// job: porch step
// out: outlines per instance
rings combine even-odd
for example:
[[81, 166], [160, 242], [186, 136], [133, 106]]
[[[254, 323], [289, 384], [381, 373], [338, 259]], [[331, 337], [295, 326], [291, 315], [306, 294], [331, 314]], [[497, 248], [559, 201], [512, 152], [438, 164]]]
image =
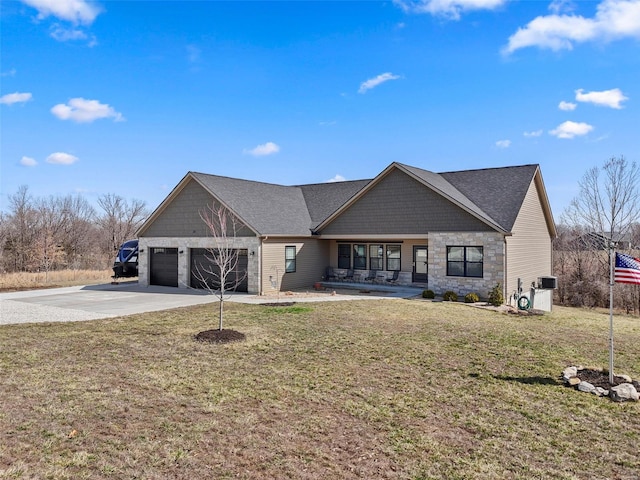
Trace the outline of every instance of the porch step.
[[371, 292], [379, 291], [380, 292], [387, 292], [391, 293], [395, 296], [402, 298], [406, 298], [421, 295], [424, 289], [423, 287], [414, 285], [392, 285], [364, 283], [338, 282], [318, 282], [323, 288], [332, 289], [341, 289], [364, 290]]

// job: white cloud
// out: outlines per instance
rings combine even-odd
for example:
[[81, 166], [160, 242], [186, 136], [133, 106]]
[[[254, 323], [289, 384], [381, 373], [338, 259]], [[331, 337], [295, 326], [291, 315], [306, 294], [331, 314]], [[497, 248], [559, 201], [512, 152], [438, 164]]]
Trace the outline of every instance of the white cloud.
[[76, 28], [68, 29], [56, 24], [57, 25], [53, 26], [50, 33], [51, 37], [58, 41], [62, 42], [76, 40], [83, 40], [87, 38], [86, 32]]
[[577, 104], [571, 102], [561, 101], [558, 106], [559, 109], [565, 111], [572, 111], [576, 109], [577, 108]]
[[33, 158], [25, 156], [23, 156], [20, 161], [20, 165], [21, 165], [29, 167], [33, 167], [37, 165], [37, 161]]
[[264, 156], [273, 154], [277, 153], [280, 149], [278, 145], [272, 142], [267, 142], [267, 143], [259, 145], [252, 149], [247, 149], [243, 150], [243, 153], [248, 154], [255, 156]]
[[5, 77], [13, 77], [16, 75], [17, 71], [15, 68], [13, 68], [7, 72], [4, 72], [0, 73], [0, 76]]
[[50, 36], [56, 40], [61, 42], [74, 41], [89, 40], [88, 45], [90, 47], [97, 45], [97, 41], [94, 35], [89, 36], [86, 32], [78, 28], [66, 28], [58, 24], [56, 24], [51, 27], [50, 32]]
[[553, 0], [549, 6], [548, 9], [556, 14], [563, 12], [570, 12], [574, 11], [576, 6], [572, 0]]
[[112, 107], [107, 104], [102, 104], [96, 100], [87, 100], [83, 98], [73, 98], [66, 104], [58, 104], [51, 108], [51, 113], [62, 120], [72, 120], [79, 123], [89, 123], [102, 118], [113, 118], [116, 122], [125, 120], [121, 113], [115, 111]]
[[523, 134], [524, 136], [529, 138], [534, 137], [539, 137], [543, 134], [543, 130], [535, 130], [537, 131], [525, 132]]
[[511, 141], [509, 140], [500, 140], [495, 143], [496, 147], [504, 149], [509, 148], [511, 144]]
[[62, 152], [53, 153], [47, 157], [46, 162], [51, 164], [64, 165], [70, 165], [74, 163], [80, 159], [70, 154]]
[[401, 77], [393, 74], [389, 72], [386, 72], [375, 77], [367, 80], [361, 84], [359, 88], [358, 93], [364, 94], [369, 90], [374, 88], [381, 84], [391, 80], [396, 80]]
[[90, 25], [102, 11], [102, 8], [95, 2], [84, 0], [22, 0], [22, 2], [38, 10], [38, 18], [42, 19], [51, 16], [77, 24]]
[[408, 13], [426, 13], [437, 16], [441, 16], [453, 20], [458, 20], [463, 12], [475, 10], [493, 10], [507, 3], [508, 0], [393, 0], [394, 3]]
[[346, 181], [345, 177], [339, 174], [336, 174], [334, 177], [328, 180], [327, 179], [327, 183], [341, 182]]
[[572, 139], [577, 136], [582, 136], [587, 134], [595, 128], [587, 123], [579, 122], [565, 121], [553, 130], [549, 131], [550, 134], [558, 138], [565, 139]]
[[0, 104], [11, 105], [15, 103], [23, 103], [28, 101], [32, 99], [32, 93], [23, 93], [15, 92], [15, 93], [3, 95], [0, 99]]
[[546, 48], [556, 51], [564, 49], [571, 50], [575, 44], [590, 41], [609, 41], [628, 37], [640, 39], [640, 0], [603, 0], [597, 7], [596, 15], [592, 18], [586, 18], [580, 15], [554, 14], [546, 16], [539, 16], [520, 29], [509, 38], [508, 45], [503, 49], [503, 53], [509, 54], [521, 48], [534, 47]]
[[622, 109], [621, 102], [628, 100], [628, 97], [624, 96], [620, 89], [616, 88], [611, 90], [601, 91], [595, 91], [583, 93], [583, 89], [576, 90], [576, 101], [583, 102], [592, 103], [599, 106], [604, 106], [616, 109]]

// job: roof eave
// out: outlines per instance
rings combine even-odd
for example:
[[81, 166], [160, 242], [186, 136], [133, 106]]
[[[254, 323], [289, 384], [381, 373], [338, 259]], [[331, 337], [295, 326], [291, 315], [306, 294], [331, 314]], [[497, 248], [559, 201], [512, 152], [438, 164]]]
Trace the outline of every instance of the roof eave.
[[194, 172], [189, 171], [157, 208], [152, 213], [138, 230], [136, 231], [135, 236], [139, 238], [172, 202], [186, 186], [191, 179], [199, 185], [241, 222], [247, 227], [257, 236], [262, 235], [258, 231], [222, 200], [205, 185], [200, 181], [194, 173]]
[[135, 237], [140, 237], [166, 208], [186, 185], [189, 180], [193, 178], [192, 172], [187, 172], [187, 173], [165, 198], [147, 218], [143, 224], [138, 229], [135, 233]]
[[256, 236], [260, 236], [261, 234], [257, 229], [248, 222], [224, 201], [210, 189], [194, 175], [192, 175], [192, 178], [226, 209], [237, 219], [244, 225], [250, 229]]
[[557, 230], [550, 204], [547, 194], [542, 175], [539, 165], [538, 165], [534, 176], [534, 180], [536, 183], [537, 189], [541, 198], [542, 202], [542, 206], [546, 221], [549, 232], [553, 238], [557, 238]]
[[444, 198], [452, 202], [452, 203], [498, 232], [506, 235], [511, 233], [495, 222], [482, 215], [479, 215], [442, 191], [414, 174], [402, 164], [397, 162], [393, 162], [388, 166], [350, 199], [314, 229], [316, 231], [320, 231], [329, 224], [345, 210], [368, 192], [372, 188], [376, 185], [387, 175], [394, 169], [398, 169]]

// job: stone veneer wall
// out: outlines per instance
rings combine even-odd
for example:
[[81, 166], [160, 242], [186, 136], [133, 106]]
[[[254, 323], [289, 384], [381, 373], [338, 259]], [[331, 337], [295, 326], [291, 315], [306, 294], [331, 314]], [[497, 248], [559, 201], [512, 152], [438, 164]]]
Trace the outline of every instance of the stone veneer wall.
[[[471, 292], [477, 293], [482, 298], [486, 298], [489, 292], [497, 283], [501, 283], [504, 289], [505, 242], [503, 235], [497, 232], [470, 232], [464, 233], [456, 232], [434, 233], [429, 233], [428, 240], [429, 251], [428, 266], [428, 288], [432, 290], [437, 294], [441, 294], [449, 290], [456, 292], [460, 297]], [[476, 278], [447, 276], [446, 246], [483, 246], [483, 278]]]
[[[213, 239], [209, 237], [141, 237], [139, 241], [139, 250], [145, 250], [139, 257], [139, 275], [138, 279], [139, 285], [149, 286], [149, 249], [156, 247], [177, 248], [185, 253], [178, 255], [178, 288], [188, 288], [190, 281], [190, 248], [213, 248]], [[240, 249], [247, 249], [249, 253], [248, 260], [248, 293], [259, 293], [260, 251], [260, 240], [256, 237], [235, 237], [230, 240], [233, 247]]]

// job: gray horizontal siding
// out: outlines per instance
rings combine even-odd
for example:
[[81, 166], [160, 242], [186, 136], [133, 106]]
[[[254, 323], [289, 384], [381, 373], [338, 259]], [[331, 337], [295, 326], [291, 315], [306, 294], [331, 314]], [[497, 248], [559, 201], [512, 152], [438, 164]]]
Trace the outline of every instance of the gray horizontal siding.
[[540, 196], [534, 180], [532, 181], [526, 195], [519, 214], [513, 226], [512, 236], [506, 237], [507, 249], [507, 270], [506, 291], [509, 296], [517, 289], [517, 279], [521, 278], [524, 290], [528, 291], [532, 282], [537, 282], [538, 277], [552, 275], [552, 241], [542, 207]]
[[[200, 215], [213, 205], [214, 199], [206, 190], [192, 179], [152, 222], [142, 236], [147, 237], [201, 237], [212, 236], [210, 232]], [[255, 236], [250, 230], [240, 224], [237, 228], [236, 236]]]
[[379, 235], [426, 234], [436, 231], [491, 231], [490, 227], [421, 183], [398, 170], [393, 170], [321, 231], [321, 235]]
[[[297, 238], [285, 239], [279, 238], [275, 240], [267, 240], [262, 243], [262, 290], [266, 293], [276, 291], [275, 285], [282, 291], [311, 288], [315, 282], [321, 281], [325, 268], [329, 263], [329, 242], [312, 239], [303, 239]], [[285, 273], [285, 246], [296, 246], [296, 272]]]

